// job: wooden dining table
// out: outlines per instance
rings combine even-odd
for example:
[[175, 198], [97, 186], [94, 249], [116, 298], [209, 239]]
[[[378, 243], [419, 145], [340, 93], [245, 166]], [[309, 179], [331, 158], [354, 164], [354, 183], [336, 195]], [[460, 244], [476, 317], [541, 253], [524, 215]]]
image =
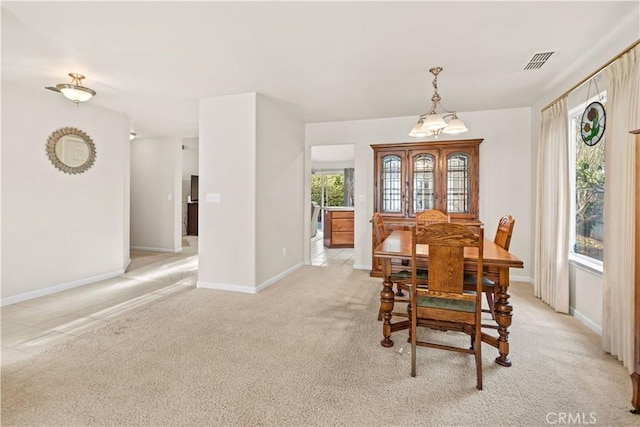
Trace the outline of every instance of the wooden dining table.
[[[482, 341], [498, 349], [499, 355], [495, 360], [499, 365], [510, 367], [512, 363], [509, 357], [509, 330], [512, 320], [512, 307], [509, 301], [510, 296], [508, 293], [510, 268], [523, 268], [523, 262], [518, 258], [490, 240], [485, 238], [483, 248], [483, 262], [486, 269], [494, 271], [488, 277], [495, 282], [495, 310], [494, 315], [497, 326], [483, 328]], [[383, 323], [383, 339], [380, 344], [386, 348], [395, 345], [390, 338], [392, 332], [410, 327], [408, 320], [391, 323], [395, 299], [391, 278], [391, 259], [411, 260], [411, 231], [401, 230], [394, 230], [381, 244], [374, 249], [374, 256], [380, 258], [382, 263], [383, 275], [382, 289], [380, 294]], [[464, 248], [465, 261], [469, 265], [464, 269], [473, 270], [478, 257], [478, 248]], [[416, 253], [419, 262], [428, 266], [428, 245], [417, 244]], [[490, 330], [497, 331], [497, 336], [488, 332]]]

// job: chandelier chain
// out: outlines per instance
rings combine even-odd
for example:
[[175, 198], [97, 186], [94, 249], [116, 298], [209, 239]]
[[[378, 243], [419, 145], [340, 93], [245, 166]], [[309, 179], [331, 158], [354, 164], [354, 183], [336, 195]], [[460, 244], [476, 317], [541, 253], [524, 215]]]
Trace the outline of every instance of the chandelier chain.
[[[431, 99], [432, 104], [427, 112], [419, 116], [418, 122], [413, 127], [409, 133], [409, 136], [417, 137], [434, 136], [436, 139], [440, 133], [455, 134], [466, 132], [468, 130], [464, 124], [457, 116], [456, 111], [449, 111], [441, 105], [441, 97], [438, 92], [438, 87], [437, 80], [439, 73], [444, 69], [441, 67], [434, 67], [428, 70], [433, 74], [434, 78], [432, 82], [433, 90], [433, 94]], [[438, 113], [438, 107], [442, 111]]]

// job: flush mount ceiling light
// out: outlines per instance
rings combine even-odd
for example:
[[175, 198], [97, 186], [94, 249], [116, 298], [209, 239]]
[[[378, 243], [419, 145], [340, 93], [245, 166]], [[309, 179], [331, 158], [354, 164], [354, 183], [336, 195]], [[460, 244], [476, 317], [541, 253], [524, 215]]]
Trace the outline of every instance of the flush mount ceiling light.
[[[440, 95], [438, 94], [437, 81], [438, 74], [444, 69], [440, 67], [434, 67], [429, 70], [434, 76], [433, 84], [434, 92], [431, 99], [432, 104], [429, 110], [420, 116], [418, 121], [410, 131], [409, 136], [416, 137], [424, 137], [434, 135], [436, 139], [440, 133], [454, 134], [463, 133], [468, 130], [464, 123], [457, 117], [456, 113], [445, 109], [440, 103], [441, 99]], [[437, 112], [439, 108], [442, 112]]]
[[77, 106], [81, 102], [87, 101], [91, 98], [96, 95], [95, 91], [82, 85], [82, 80], [86, 77], [76, 73], [68, 73], [72, 80], [72, 83], [63, 84], [63, 83], [51, 86], [45, 88], [51, 90], [64, 94], [63, 95], [67, 98], [75, 102]]

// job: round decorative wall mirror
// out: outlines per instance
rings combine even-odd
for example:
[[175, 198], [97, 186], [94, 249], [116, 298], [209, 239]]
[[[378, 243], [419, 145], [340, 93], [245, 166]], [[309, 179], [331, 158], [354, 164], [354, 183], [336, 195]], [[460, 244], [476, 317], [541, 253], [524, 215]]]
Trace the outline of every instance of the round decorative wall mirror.
[[65, 173], [72, 174], [77, 174], [82, 173], [89, 169], [95, 161], [96, 155], [96, 148], [91, 138], [84, 132], [76, 128], [68, 127], [64, 127], [53, 132], [48, 139], [46, 149], [48, 157], [55, 167]]

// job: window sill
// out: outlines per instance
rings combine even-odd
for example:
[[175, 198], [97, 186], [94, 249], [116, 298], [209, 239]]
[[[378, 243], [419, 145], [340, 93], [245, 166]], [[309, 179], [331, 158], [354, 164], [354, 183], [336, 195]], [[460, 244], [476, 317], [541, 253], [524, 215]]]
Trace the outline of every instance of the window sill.
[[599, 261], [583, 256], [577, 254], [571, 253], [569, 256], [569, 264], [575, 266], [575, 267], [599, 277], [603, 277], [603, 263]]

